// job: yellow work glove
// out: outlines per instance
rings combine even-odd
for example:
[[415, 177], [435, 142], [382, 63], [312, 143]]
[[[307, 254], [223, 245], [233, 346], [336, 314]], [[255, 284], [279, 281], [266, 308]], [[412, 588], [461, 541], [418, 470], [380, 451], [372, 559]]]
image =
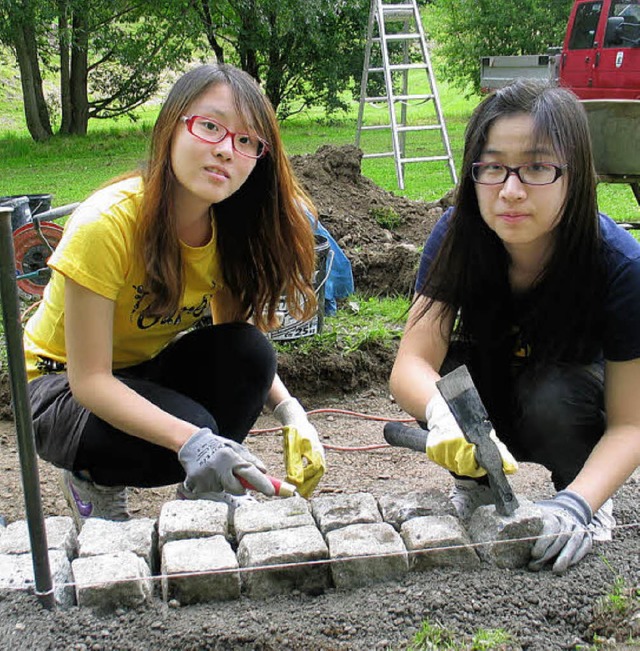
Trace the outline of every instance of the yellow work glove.
[[284, 462], [287, 475], [286, 480], [296, 486], [301, 496], [308, 497], [312, 494], [326, 470], [326, 463], [324, 450], [315, 427], [309, 422], [306, 413], [298, 401], [294, 398], [287, 398], [276, 406], [273, 413], [283, 426], [284, 444]]
[[[477, 462], [475, 455], [475, 445], [467, 441], [445, 400], [438, 391], [426, 406], [426, 419], [428, 430], [426, 453], [429, 459], [460, 476], [475, 478], [483, 476], [486, 472]], [[501, 454], [504, 472], [508, 474], [514, 474], [518, 469], [518, 464], [506, 447], [498, 438], [493, 429], [489, 435], [496, 443]]]

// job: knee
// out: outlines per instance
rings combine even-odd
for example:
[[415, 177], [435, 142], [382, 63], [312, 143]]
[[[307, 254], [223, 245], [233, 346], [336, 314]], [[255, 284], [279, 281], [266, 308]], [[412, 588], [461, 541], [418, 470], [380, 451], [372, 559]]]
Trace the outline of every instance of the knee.
[[228, 325], [228, 337], [229, 353], [233, 358], [233, 363], [244, 376], [251, 377], [254, 383], [270, 387], [276, 372], [277, 360], [275, 351], [270, 341], [262, 332], [252, 325], [244, 323], [233, 323]]
[[519, 384], [517, 401], [519, 409], [521, 422], [526, 428], [541, 431], [551, 430], [555, 431], [576, 429], [580, 430], [604, 427], [603, 398], [603, 388], [598, 378], [581, 369], [577, 370], [571, 367], [554, 367], [537, 373]]
[[172, 360], [177, 358], [181, 360], [197, 358], [201, 367], [210, 369], [215, 368], [223, 369], [228, 378], [240, 376], [251, 377], [254, 382], [270, 385], [276, 372], [276, 355], [272, 345], [265, 335], [254, 326], [245, 322], [233, 322], [206, 327], [193, 331], [178, 341], [171, 351]]
[[157, 403], [164, 411], [181, 420], [188, 422], [197, 427], [211, 429], [214, 433], [218, 433], [218, 426], [215, 419], [208, 409], [199, 402], [185, 394], [171, 392], [168, 394], [169, 398]]
[[569, 408], [571, 393], [570, 389], [556, 377], [548, 375], [524, 387], [519, 396], [519, 402], [521, 417], [524, 422], [538, 424], [543, 427], [547, 424], [564, 422], [566, 414]]
[[227, 324], [232, 327], [231, 342], [236, 345], [238, 354], [241, 355], [254, 358], [262, 362], [263, 365], [275, 367], [276, 359], [276, 354], [270, 340], [259, 330], [254, 325], [244, 323]]
[[199, 404], [194, 401], [190, 404], [188, 409], [182, 417], [185, 420], [200, 428], [206, 428], [211, 429], [212, 432], [218, 433], [218, 426], [213, 416], [209, 412], [209, 411]]

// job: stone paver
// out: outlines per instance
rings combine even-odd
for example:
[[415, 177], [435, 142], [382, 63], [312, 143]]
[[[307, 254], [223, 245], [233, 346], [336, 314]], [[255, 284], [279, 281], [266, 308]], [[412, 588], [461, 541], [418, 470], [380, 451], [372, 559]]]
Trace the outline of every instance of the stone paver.
[[[76, 528], [71, 517], [65, 516], [55, 516], [44, 519], [48, 550], [63, 550], [71, 561], [78, 553], [78, 541]], [[0, 554], [21, 554], [30, 553], [31, 547], [28, 525], [26, 519], [10, 523], [0, 538]]]
[[[267, 597], [277, 594], [298, 590], [309, 593], [319, 593], [330, 586], [329, 570], [326, 563], [322, 562], [313, 565], [314, 561], [325, 561], [328, 557], [327, 546], [316, 526], [304, 526], [278, 530], [245, 534], [238, 548], [237, 557], [241, 567], [247, 569], [242, 575], [243, 583], [248, 594], [253, 597]], [[268, 567], [285, 565], [289, 567]]]
[[[145, 560], [131, 551], [84, 557], [75, 559], [71, 565], [76, 588], [77, 605], [103, 609], [114, 609], [118, 607], [135, 607], [150, 600], [153, 592], [150, 569]], [[84, 523], [84, 529], [90, 520]]]
[[221, 534], [208, 538], [200, 538], [167, 542], [163, 547], [161, 567], [162, 573], [162, 594], [165, 601], [174, 598], [183, 604], [234, 599], [240, 596], [241, 584], [236, 555], [227, 540]]
[[110, 521], [97, 518], [88, 518], [84, 524], [78, 537], [80, 558], [120, 552], [131, 552], [142, 558], [150, 568], [155, 567], [157, 562], [156, 549], [156, 521], [150, 518], [138, 518], [123, 522]]
[[382, 518], [376, 500], [371, 494], [365, 493], [323, 496], [315, 498], [311, 501], [313, 516], [321, 532], [325, 535], [332, 530], [360, 523], [372, 523], [381, 522]]
[[[32, 555], [28, 553], [22, 554], [0, 554], [0, 594], [16, 590], [35, 593], [35, 580]], [[52, 581], [54, 598], [57, 604], [63, 607], [73, 606], [75, 602], [71, 564], [64, 550], [51, 550], [48, 555]]]
[[456, 516], [455, 509], [446, 495], [440, 491], [433, 490], [419, 492], [419, 491], [401, 494], [384, 495], [379, 498], [379, 505], [383, 520], [391, 524], [399, 532], [403, 523], [413, 518], [425, 516], [442, 516], [447, 515]]
[[[377, 501], [371, 494], [323, 495], [308, 502], [299, 496], [258, 502], [240, 507], [231, 523], [227, 504], [203, 500], [176, 500], [165, 504], [157, 521], [145, 517], [122, 523], [89, 518], [78, 536], [70, 517], [47, 518], [45, 522], [57, 603], [104, 608], [135, 606], [150, 600], [162, 587], [162, 598], [186, 604], [239, 598], [244, 593], [251, 598], [265, 598], [296, 590], [318, 595], [329, 588], [348, 589], [380, 581], [397, 579], [410, 570], [425, 570], [440, 566], [474, 568], [484, 561], [507, 569], [527, 566], [533, 539], [541, 533], [542, 524], [539, 509], [525, 499], [514, 516], [507, 518], [497, 515], [493, 506], [478, 508], [466, 530], [454, 515], [447, 497], [435, 491], [416, 492], [384, 496]], [[33, 565], [26, 522], [21, 521], [0, 529], [0, 594], [5, 590], [34, 590]]]
[[456, 517], [448, 516], [425, 516], [412, 519], [404, 523], [401, 528], [400, 534], [410, 555], [410, 566], [412, 570], [421, 571], [437, 567], [477, 567], [481, 564], [478, 556], [471, 544], [469, 536]]
[[239, 543], [245, 534], [305, 526], [314, 526], [314, 520], [311, 514], [308, 501], [301, 497], [297, 496], [289, 498], [244, 505], [236, 511], [234, 521], [236, 537]]
[[199, 538], [206, 538], [218, 535], [229, 536], [228, 517], [228, 506], [224, 503], [202, 500], [175, 500], [165, 503], [162, 507], [158, 523], [158, 540], [159, 554], [161, 555], [165, 544], [172, 541]]
[[361, 586], [380, 581], [398, 578], [408, 571], [408, 554], [400, 536], [390, 524], [380, 522], [367, 524], [356, 524], [331, 531], [326, 535], [331, 560], [331, 571], [335, 586], [344, 589]]
[[539, 508], [533, 505], [530, 501], [520, 500], [520, 506], [513, 515], [508, 517], [499, 515], [493, 506], [485, 506], [477, 508], [468, 523], [468, 532], [473, 543], [477, 544], [476, 550], [480, 558], [501, 568], [513, 569], [527, 566], [530, 559], [530, 553], [535, 537], [540, 535], [542, 531], [542, 521]]

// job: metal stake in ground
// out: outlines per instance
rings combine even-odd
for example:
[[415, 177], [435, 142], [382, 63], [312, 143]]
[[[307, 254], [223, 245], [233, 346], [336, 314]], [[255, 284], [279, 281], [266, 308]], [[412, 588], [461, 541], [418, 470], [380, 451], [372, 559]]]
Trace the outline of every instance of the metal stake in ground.
[[12, 209], [0, 206], [0, 294], [14, 416], [15, 420], [27, 520], [31, 545], [36, 595], [45, 608], [53, 609], [55, 605], [44, 522], [30, 405], [28, 394], [18, 296], [15, 278], [16, 274], [15, 257], [13, 246], [11, 219]]

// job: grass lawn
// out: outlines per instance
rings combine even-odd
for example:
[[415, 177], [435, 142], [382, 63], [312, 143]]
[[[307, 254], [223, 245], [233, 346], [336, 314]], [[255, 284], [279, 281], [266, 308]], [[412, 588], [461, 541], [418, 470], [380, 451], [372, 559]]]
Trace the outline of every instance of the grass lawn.
[[[82, 200], [95, 189], [119, 174], [137, 167], [145, 159], [149, 134], [158, 110], [157, 102], [136, 113], [136, 119], [94, 120], [89, 123], [89, 133], [85, 138], [56, 136], [46, 143], [36, 143], [31, 140], [25, 127], [19, 91], [14, 82], [0, 90], [0, 105], [3, 109], [3, 118], [0, 124], [0, 149], [3, 153], [3, 173], [0, 179], [0, 196], [48, 193], [54, 194], [53, 205], [58, 206]], [[319, 111], [307, 111], [290, 118], [282, 124], [283, 139], [289, 155], [314, 153], [319, 146], [355, 144], [358, 106], [353, 101], [348, 113], [328, 119]], [[446, 162], [424, 162], [405, 165], [405, 190], [400, 190], [397, 183], [393, 158], [363, 159], [363, 174], [385, 189], [412, 199], [436, 200], [443, 196], [453, 185]], [[441, 81], [439, 87], [442, 108], [457, 170], [461, 162], [465, 127], [471, 112], [480, 98], [465, 99], [458, 90]], [[598, 189], [601, 209], [619, 220], [640, 220], [640, 209], [628, 185], [601, 184]], [[443, 155], [444, 148], [438, 132], [421, 132], [417, 134], [407, 134], [407, 155], [416, 156]], [[391, 151], [390, 130], [362, 132], [360, 147], [367, 153]], [[406, 108], [409, 124], [433, 124], [436, 120], [433, 103], [411, 105]], [[363, 123], [367, 125], [389, 123], [386, 107], [367, 106]], [[411, 89], [418, 93], [426, 84], [410, 79]]]

